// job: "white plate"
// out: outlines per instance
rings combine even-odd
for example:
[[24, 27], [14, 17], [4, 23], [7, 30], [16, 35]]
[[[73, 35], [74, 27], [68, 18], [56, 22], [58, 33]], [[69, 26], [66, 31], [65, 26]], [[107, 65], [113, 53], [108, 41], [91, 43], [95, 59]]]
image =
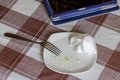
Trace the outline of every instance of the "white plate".
[[83, 35], [83, 34], [71, 32], [63, 32], [61, 33], [57, 33], [53, 34], [48, 38], [48, 42], [50, 42], [60, 49], [61, 51], [62, 49], [62, 54], [58, 56], [56, 56], [52, 53], [46, 49], [44, 49], [43, 54], [45, 65], [50, 69], [56, 72], [65, 74], [78, 73], [83, 72], [88, 70], [93, 66], [96, 61], [97, 57], [97, 53], [92, 55], [83, 54], [79, 54], [71, 48], [69, 44], [69, 40], [72, 35], [81, 35], [79, 36]]

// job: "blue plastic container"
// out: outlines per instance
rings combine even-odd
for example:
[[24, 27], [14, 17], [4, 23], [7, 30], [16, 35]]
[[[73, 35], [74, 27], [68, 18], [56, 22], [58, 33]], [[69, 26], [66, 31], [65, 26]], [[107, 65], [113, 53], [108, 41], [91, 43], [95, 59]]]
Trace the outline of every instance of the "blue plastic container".
[[[50, 16], [51, 20], [53, 23], [53, 24], [57, 25], [55, 24], [60, 24], [76, 20], [81, 19], [87, 18], [90, 17], [99, 15], [107, 13], [112, 11], [120, 9], [119, 8], [119, 7], [117, 3], [117, 0], [113, 0], [101, 1], [92, 3], [88, 2], [90, 4], [85, 3], [85, 6], [83, 1], [82, 5], [80, 7], [80, 9], [78, 4], [77, 7], [78, 8], [71, 6], [73, 5], [69, 5], [68, 3], [69, 6], [67, 8], [65, 7], [67, 6], [63, 4], [63, 5], [62, 4], [62, 2], [60, 6], [59, 5], [61, 0], [59, 0], [58, 1], [59, 2], [55, 2], [56, 0], [44, 0], [44, 2]], [[62, 6], [63, 6], [66, 6], [64, 7], [66, 8], [63, 8], [63, 12], [62, 10]], [[71, 1], [78, 1], [76, 0], [70, 0]], [[80, 1], [75, 4], [76, 7], [76, 4], [80, 2], [81, 1], [79, 0]], [[54, 3], [53, 3], [49, 1], [53, 1]], [[57, 7], [55, 6], [57, 3]], [[69, 0], [68, 0], [68, 1], [70, 4]], [[66, 4], [67, 4], [67, 2], [66, 3], [64, 2]], [[91, 0], [87, 0], [89, 1]], [[64, 0], [63, 1], [66, 1]]]

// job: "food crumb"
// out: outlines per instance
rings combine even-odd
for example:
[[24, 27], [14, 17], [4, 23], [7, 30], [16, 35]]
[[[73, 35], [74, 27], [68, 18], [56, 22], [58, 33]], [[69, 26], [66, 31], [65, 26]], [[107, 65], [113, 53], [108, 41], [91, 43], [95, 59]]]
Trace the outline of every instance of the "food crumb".
[[63, 56], [62, 59], [63, 62], [67, 62], [70, 61], [71, 58], [66, 56]]
[[77, 59], [77, 62], [80, 63], [82, 61], [79, 59]]
[[67, 56], [62, 56], [61, 59], [61, 66], [65, 66], [65, 65], [69, 64], [69, 63], [71, 60], [71, 58]]
[[71, 59], [68, 57], [64, 57], [64, 60], [69, 61]]

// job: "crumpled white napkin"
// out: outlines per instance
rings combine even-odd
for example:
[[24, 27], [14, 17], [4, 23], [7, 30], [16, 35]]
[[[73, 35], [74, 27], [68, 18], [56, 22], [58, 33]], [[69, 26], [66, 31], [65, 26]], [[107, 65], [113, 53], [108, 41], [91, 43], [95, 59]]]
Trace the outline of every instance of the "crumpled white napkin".
[[97, 52], [97, 50], [95, 41], [92, 36], [85, 34], [87, 35], [80, 36], [82, 35], [77, 35], [70, 38], [70, 42], [69, 42], [71, 47], [73, 47], [76, 52], [77, 50], [77, 53], [86, 53], [90, 55], [98, 53]]

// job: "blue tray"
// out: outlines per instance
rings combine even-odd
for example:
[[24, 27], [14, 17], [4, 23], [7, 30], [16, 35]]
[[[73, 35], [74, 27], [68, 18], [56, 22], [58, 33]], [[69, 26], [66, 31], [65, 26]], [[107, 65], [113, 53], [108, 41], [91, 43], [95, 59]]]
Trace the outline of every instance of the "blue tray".
[[49, 0], [44, 0], [46, 7], [51, 18], [51, 20], [53, 23], [53, 24], [57, 25], [55, 24], [60, 24], [76, 20], [80, 19], [84, 19], [90, 17], [97, 16], [103, 14], [105, 14], [112, 11], [120, 9], [119, 8], [119, 7], [117, 3], [117, 0], [114, 0], [110, 1], [95, 5], [90, 6], [77, 9], [67, 11], [55, 14], [53, 10], [52, 5], [50, 5]]

